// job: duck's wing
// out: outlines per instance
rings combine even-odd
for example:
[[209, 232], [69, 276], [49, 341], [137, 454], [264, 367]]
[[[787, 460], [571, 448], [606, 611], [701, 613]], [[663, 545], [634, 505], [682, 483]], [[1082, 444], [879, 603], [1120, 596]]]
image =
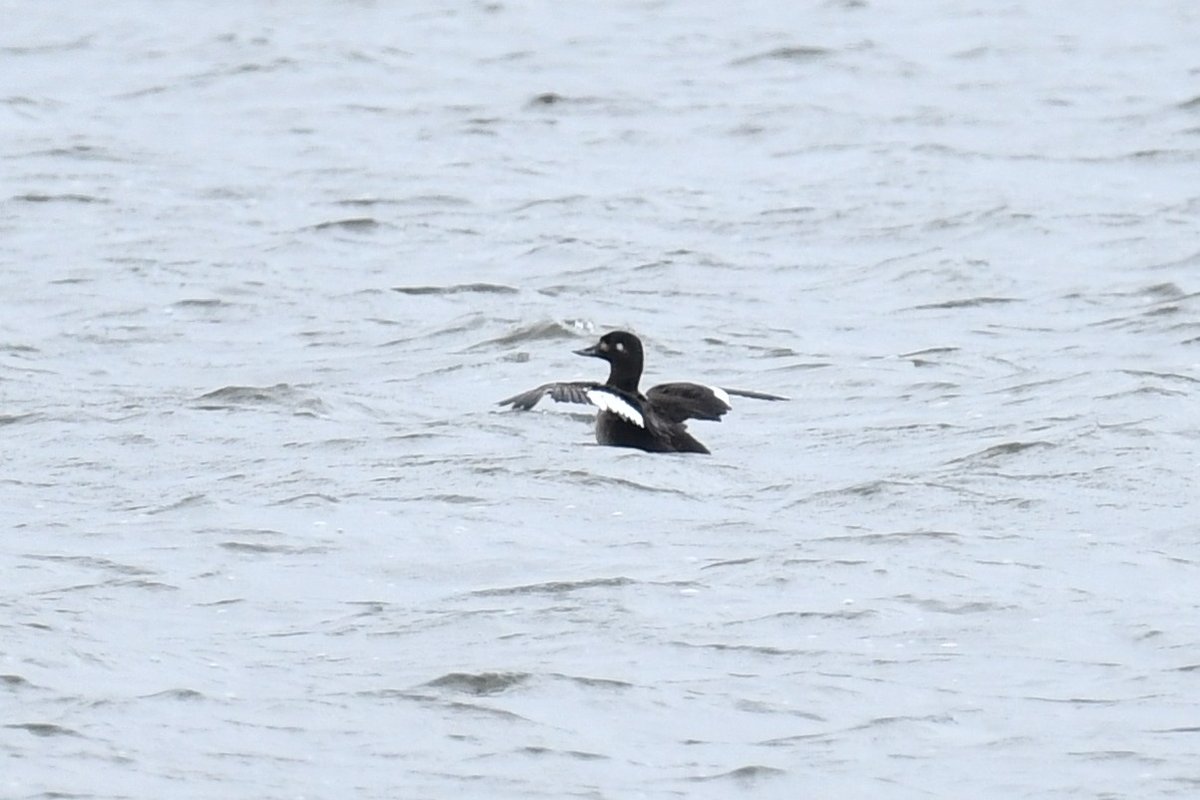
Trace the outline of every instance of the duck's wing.
[[731, 409], [728, 394], [722, 388], [686, 382], [659, 384], [645, 393], [656, 413], [671, 422], [680, 423], [688, 419], [695, 419], [719, 421], [722, 416]]
[[653, 431], [660, 430], [661, 424], [654, 414], [648, 414], [645, 402], [637, 396], [606, 385], [593, 385], [585, 391], [586, 401], [603, 411], [611, 412], [638, 427]]
[[532, 408], [547, 394], [554, 400], [558, 402], [568, 402], [582, 404], [592, 404], [587, 396], [587, 392], [592, 389], [601, 388], [599, 384], [588, 382], [555, 382], [548, 383], [499, 401], [497, 405], [511, 405], [514, 409], [527, 410]]
[[786, 397], [755, 391], [725, 388], [684, 382], [657, 385], [646, 392], [657, 413], [673, 422], [682, 422], [688, 419], [694, 419], [718, 421], [731, 409], [730, 395], [770, 401], [788, 400]]
[[644, 401], [637, 396], [606, 385], [588, 382], [557, 382], [543, 385], [498, 402], [498, 405], [510, 405], [515, 409], [528, 410], [538, 403], [543, 396], [548, 395], [556, 401], [591, 405], [598, 409], [611, 412], [639, 427], [657, 429], [658, 421], [651, 415], [647, 415]]
[[723, 390], [729, 395], [769, 401], [789, 401], [789, 397], [749, 390], [738, 389], [725, 387]]

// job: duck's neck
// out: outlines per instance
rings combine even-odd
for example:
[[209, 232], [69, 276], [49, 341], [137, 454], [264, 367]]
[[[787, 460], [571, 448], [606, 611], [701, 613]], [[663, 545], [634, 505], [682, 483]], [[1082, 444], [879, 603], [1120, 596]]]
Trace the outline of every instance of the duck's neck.
[[610, 386], [633, 395], [637, 395], [641, 372], [641, 364], [622, 364], [612, 363], [610, 367], [610, 372], [606, 384]]

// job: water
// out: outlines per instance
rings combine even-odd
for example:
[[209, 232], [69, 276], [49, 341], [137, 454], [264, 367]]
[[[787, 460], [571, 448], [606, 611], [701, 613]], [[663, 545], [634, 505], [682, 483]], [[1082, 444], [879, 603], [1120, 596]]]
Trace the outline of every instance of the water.
[[[190, 4], [122, 1], [80, 9], [0, 2], [4, 189], [0, 209], [0, 498], [0, 797], [305, 797], [1194, 797], [1200, 786], [1197, 420], [1200, 11], [1188, 2], [999, 5], [976, 2], [756, 4], [734, 12], [721, 3]], [[595, 446], [582, 408], [503, 413], [493, 401], [548, 380], [600, 376], [599, 364], [569, 354], [614, 326], [638, 330], [648, 345], [648, 380], [697, 379], [791, 395], [788, 405], [741, 400], [722, 424], [692, 424], [712, 457], [656, 456]]]

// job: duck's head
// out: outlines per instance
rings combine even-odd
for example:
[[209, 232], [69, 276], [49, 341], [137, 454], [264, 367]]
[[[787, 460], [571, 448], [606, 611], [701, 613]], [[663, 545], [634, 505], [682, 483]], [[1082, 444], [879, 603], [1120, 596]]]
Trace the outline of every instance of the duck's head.
[[636, 393], [643, 366], [643, 347], [637, 336], [626, 331], [613, 331], [603, 335], [597, 343], [588, 348], [574, 351], [578, 355], [600, 358], [610, 363], [609, 384], [625, 391]]

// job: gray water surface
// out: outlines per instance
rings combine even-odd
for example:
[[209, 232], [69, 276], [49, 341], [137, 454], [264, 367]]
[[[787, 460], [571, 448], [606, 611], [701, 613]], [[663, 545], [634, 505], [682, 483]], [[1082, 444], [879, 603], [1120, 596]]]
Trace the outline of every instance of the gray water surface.
[[[0, 798], [730, 798], [1191, 798], [1200, 794], [1200, 538], [1196, 499], [1200, 446], [1200, 8], [1193, 3], [873, 2], [779, 3], [164, 3], [42, 4], [0, 1], [0, 526]], [[691, 424], [714, 456], [655, 455], [595, 446], [585, 407], [503, 412], [494, 401], [548, 380], [603, 377], [603, 365], [570, 354], [617, 326], [638, 331], [648, 347], [648, 381], [691, 379], [791, 395], [789, 404], [741, 400], [721, 424]]]

